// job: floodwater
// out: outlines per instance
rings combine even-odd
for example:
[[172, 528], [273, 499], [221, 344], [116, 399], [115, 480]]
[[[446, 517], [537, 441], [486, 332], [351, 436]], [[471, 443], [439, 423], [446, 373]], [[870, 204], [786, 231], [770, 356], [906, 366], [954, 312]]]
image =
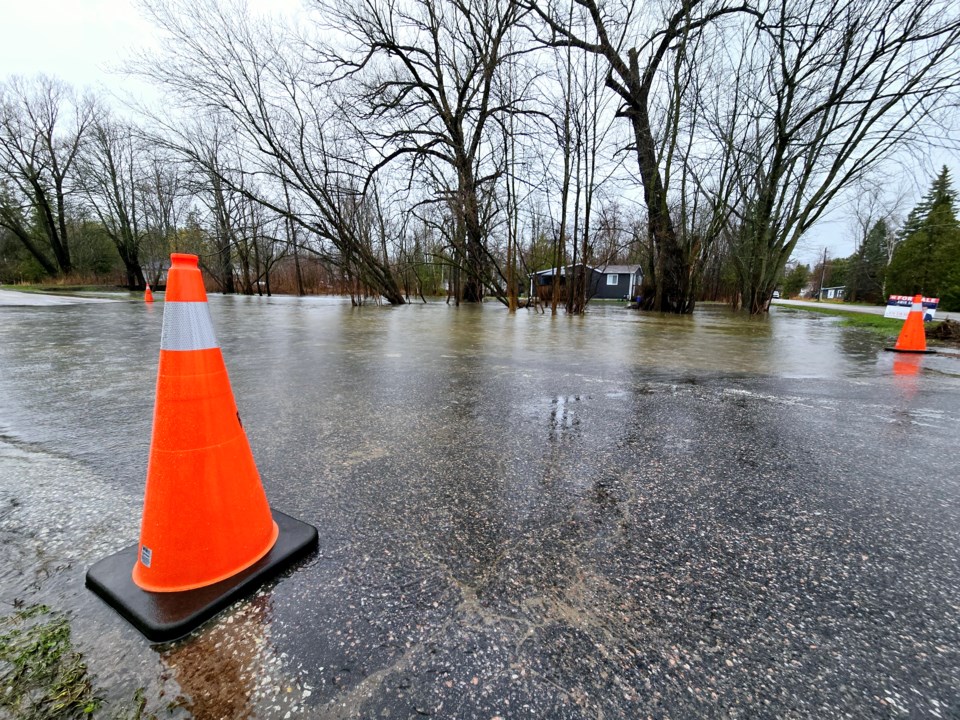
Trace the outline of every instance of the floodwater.
[[436, 304], [356, 309], [336, 299], [210, 297], [210, 308], [243, 420], [271, 505], [319, 528], [318, 553], [181, 642], [153, 646], [82, 585], [89, 564], [136, 541], [148, 450], [163, 306], [131, 301], [0, 308], [0, 603], [45, 603], [70, 615], [73, 637], [109, 710], [131, 707], [138, 687], [160, 717], [239, 718], [527, 718], [959, 716], [960, 697], [960, 358], [952, 354], [905, 358], [886, 353], [873, 335], [837, 326], [835, 319], [777, 308], [765, 319], [748, 319], [708, 306], [689, 317], [659, 317], [596, 303], [584, 318]]

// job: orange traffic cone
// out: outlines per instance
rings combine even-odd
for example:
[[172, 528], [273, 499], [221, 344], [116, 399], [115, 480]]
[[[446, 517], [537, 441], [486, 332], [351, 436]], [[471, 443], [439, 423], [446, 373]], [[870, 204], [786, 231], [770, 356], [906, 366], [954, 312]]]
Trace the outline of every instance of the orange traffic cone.
[[174, 254], [167, 281], [153, 429], [141, 532], [141, 554], [133, 570], [133, 581], [144, 590], [167, 592], [187, 590], [218, 582], [255, 563], [269, 551], [278, 536], [234, 399], [221, 352], [215, 338], [196, 256]]
[[154, 301], [153, 295], [150, 286], [147, 282], [144, 297], [144, 301], [147, 303], [153, 303]]
[[153, 431], [139, 544], [96, 563], [87, 574], [87, 584], [152, 640], [168, 640], [180, 637], [317, 545], [316, 529], [270, 508], [239, 416], [220, 349], [216, 341], [196, 255], [173, 254], [166, 289]]
[[894, 347], [884, 349], [898, 352], [921, 353], [932, 353], [937, 351], [927, 350], [923, 317], [922, 295], [915, 295], [910, 311], [903, 325], [897, 341]]

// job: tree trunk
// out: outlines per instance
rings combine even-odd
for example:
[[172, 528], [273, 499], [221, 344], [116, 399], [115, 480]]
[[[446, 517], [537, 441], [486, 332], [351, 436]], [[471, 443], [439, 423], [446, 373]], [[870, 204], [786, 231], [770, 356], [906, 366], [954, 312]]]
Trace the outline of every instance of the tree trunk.
[[690, 279], [692, 269], [686, 254], [681, 247], [666, 201], [666, 195], [657, 159], [656, 148], [644, 99], [630, 110], [636, 144], [637, 157], [648, 215], [649, 233], [654, 260], [655, 272], [644, 276], [641, 307], [647, 310], [682, 314], [692, 312], [694, 299], [691, 294]]
[[465, 235], [465, 254], [464, 263], [467, 273], [467, 279], [463, 287], [462, 301], [472, 303], [482, 303], [485, 292], [485, 282], [487, 275], [485, 269], [486, 261], [484, 247], [484, 232], [479, 217], [479, 210], [475, 187], [470, 173], [465, 179], [461, 188], [463, 219]]
[[28, 233], [17, 223], [16, 227], [10, 224], [4, 224], [20, 241], [33, 258], [37, 261], [48, 275], [55, 276], [57, 273], [57, 266], [49, 260], [47, 256], [43, 254], [30, 237]]

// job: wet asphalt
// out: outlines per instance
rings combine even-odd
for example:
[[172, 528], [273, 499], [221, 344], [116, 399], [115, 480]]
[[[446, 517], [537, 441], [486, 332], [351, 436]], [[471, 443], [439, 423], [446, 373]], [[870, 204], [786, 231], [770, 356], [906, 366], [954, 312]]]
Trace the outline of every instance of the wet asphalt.
[[960, 358], [950, 354], [904, 360], [882, 350], [883, 341], [825, 318], [779, 308], [758, 322], [706, 306], [692, 318], [659, 318], [598, 304], [586, 318], [509, 315], [500, 308], [362, 308], [329, 300], [211, 298], [211, 308], [241, 413], [271, 504], [319, 528], [318, 554], [181, 642], [152, 646], [82, 586], [87, 565], [137, 540], [162, 311], [132, 302], [44, 308], [0, 308], [0, 602], [44, 602], [70, 615], [73, 634], [109, 710], [128, 707], [138, 686], [160, 717], [337, 718], [960, 717]]

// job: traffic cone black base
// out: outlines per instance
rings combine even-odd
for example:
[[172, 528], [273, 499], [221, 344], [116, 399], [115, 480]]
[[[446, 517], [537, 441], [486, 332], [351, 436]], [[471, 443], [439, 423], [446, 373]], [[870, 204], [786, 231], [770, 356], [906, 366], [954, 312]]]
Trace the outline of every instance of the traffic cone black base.
[[938, 351], [934, 349], [905, 349], [893, 347], [884, 347], [884, 351], [888, 351], [902, 353], [925, 354], [933, 354]]
[[272, 509], [273, 520], [279, 528], [279, 535], [272, 549], [256, 563], [231, 577], [208, 586], [179, 592], [152, 592], [141, 589], [133, 582], [131, 571], [140, 551], [138, 543], [93, 564], [86, 576], [86, 586], [96, 593], [152, 642], [169, 642], [185, 636], [234, 602], [253, 593], [260, 586], [312, 552], [318, 545], [317, 528]]

